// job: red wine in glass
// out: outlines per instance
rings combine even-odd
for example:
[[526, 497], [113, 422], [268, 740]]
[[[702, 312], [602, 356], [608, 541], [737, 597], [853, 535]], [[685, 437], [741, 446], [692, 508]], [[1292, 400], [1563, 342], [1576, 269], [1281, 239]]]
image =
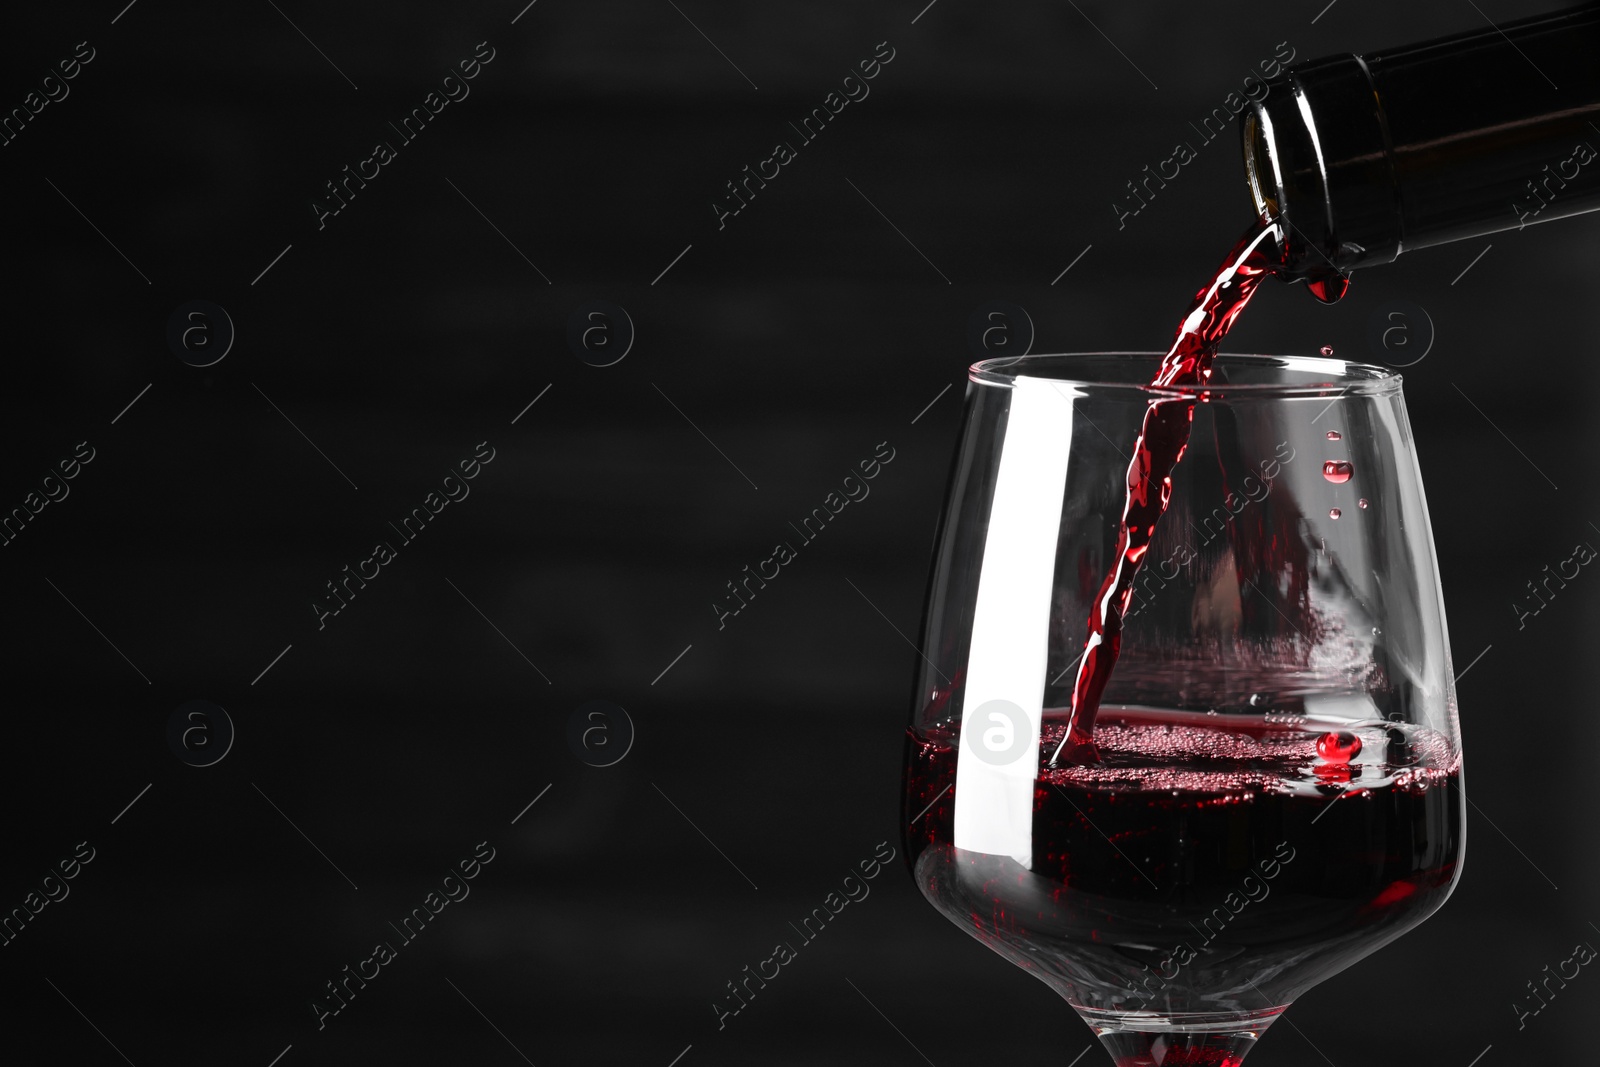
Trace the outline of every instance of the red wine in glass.
[[[1453, 884], [1462, 843], [1459, 759], [1448, 740], [1422, 727], [1375, 722], [1330, 729], [1291, 717], [1283, 724], [1209, 714], [1107, 706], [1097, 716], [1095, 764], [1048, 765], [1048, 752], [1067, 732], [1068, 711], [1046, 712], [1033, 811], [1033, 853], [1027, 870], [1011, 860], [951, 846], [957, 735], [954, 729], [909, 735], [905, 800], [907, 856], [922, 892], [942, 913], [988, 946], [1052, 985], [1099, 1031], [1121, 1067], [1237, 1066], [1260, 1032], [1299, 994], [1422, 921], [1442, 904]], [[1138, 1019], [1188, 1019], [1184, 1032], [1141, 1032]], [[1216, 1031], [1204, 1031], [1206, 1016], [1216, 1017]]]
[[[1237, 1067], [1259, 1036], [1297, 996], [1416, 925], [1442, 904], [1457, 880], [1463, 847], [1459, 732], [1433, 550], [1396, 376], [1338, 361], [1217, 355], [1218, 346], [1281, 254], [1279, 224], [1268, 218], [1250, 228], [1193, 303], [1147, 385], [1141, 356], [1038, 356], [980, 364], [975, 371], [928, 603], [925, 666], [906, 752], [905, 851], [922, 894], [958, 926], [1057, 989], [1098, 1034], [1120, 1067]], [[1109, 462], [1107, 429], [1136, 422], [1134, 449]], [[1328, 277], [1313, 291], [1326, 301], [1342, 295], [1344, 279]], [[1135, 582], [1156, 607], [1135, 617]], [[1046, 662], [1042, 714], [1033, 664]]]

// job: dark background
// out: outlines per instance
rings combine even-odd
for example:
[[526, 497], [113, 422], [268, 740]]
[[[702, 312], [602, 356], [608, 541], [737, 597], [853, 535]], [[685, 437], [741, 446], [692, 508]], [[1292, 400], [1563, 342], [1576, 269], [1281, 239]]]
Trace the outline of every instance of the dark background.
[[[1249, 218], [1234, 135], [1213, 143], [1120, 231], [1111, 204], [1285, 40], [1301, 58], [1403, 43], [1554, 9], [1544, 2], [1161, 5], [1073, 2], [889, 4], [623, 0], [339, 6], [110, 1], [7, 11], [0, 37], [0, 107], [10, 109], [83, 39], [97, 56], [1, 155], [7, 337], [0, 509], [16, 507], [84, 439], [96, 457], [0, 554], [7, 610], [2, 911], [87, 839], [96, 859], [0, 953], [6, 1063], [117, 1064], [306, 1063], [673, 1063], [678, 1063], [1069, 1064], [1092, 1038], [1063, 1002], [934, 914], [896, 861], [744, 1011], [719, 1031], [711, 1003], [883, 840], [897, 846], [901, 742], [928, 552], [958, 425], [970, 314], [990, 299], [1026, 307], [1041, 351], [1164, 347], [1183, 305]], [[1600, 983], [1586, 971], [1519, 1032], [1512, 1001], [1595, 929], [1592, 666], [1596, 589], [1585, 575], [1519, 630], [1512, 602], [1578, 541], [1598, 542], [1591, 428], [1597, 216], [1415, 253], [1361, 275], [1338, 307], [1271, 283], [1236, 330], [1230, 349], [1372, 358], [1368, 324], [1397, 298], [1426, 308], [1438, 337], [1406, 385], [1433, 516], [1472, 774], [1471, 857], [1456, 896], [1432, 921], [1303, 998], [1252, 1055], [1251, 1064], [1448, 1064], [1583, 1062]], [[896, 452], [871, 491], [720, 632], [712, 601], [883, 440]], [[497, 852], [471, 889], [320, 1032], [307, 1004], [486, 839]], [[884, 40], [896, 51], [870, 89], [719, 232], [710, 204]], [[495, 60], [321, 231], [308, 205], [483, 40]], [[311, 603], [484, 440], [496, 459], [320, 632]], [[638, 337], [620, 364], [587, 366], [566, 345], [568, 313], [595, 298], [626, 307]], [[238, 337], [220, 364], [188, 367], [166, 345], [168, 316], [192, 298], [226, 307]], [[187, 767], [167, 744], [168, 716], [191, 698], [226, 707], [238, 736], [222, 763]], [[626, 707], [638, 738], [617, 766], [588, 767], [566, 740], [573, 710], [596, 698]]]

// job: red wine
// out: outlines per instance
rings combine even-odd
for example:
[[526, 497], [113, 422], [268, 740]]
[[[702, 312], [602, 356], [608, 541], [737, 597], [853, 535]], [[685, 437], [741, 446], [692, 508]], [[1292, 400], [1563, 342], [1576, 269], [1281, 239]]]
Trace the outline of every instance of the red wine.
[[[1093, 739], [1096, 710], [1120, 651], [1123, 618], [1133, 596], [1133, 582], [1172, 494], [1171, 473], [1184, 454], [1189, 438], [1195, 400], [1185, 397], [1152, 401], [1147, 409], [1127, 472], [1127, 492], [1111, 567], [1091, 607], [1085, 651], [1079, 663], [1067, 727], [1050, 761], [1053, 767], [1064, 749], [1073, 761], [1092, 762], [1095, 758]], [[1247, 231], [1207, 285], [1197, 293], [1150, 385], [1154, 388], [1204, 387], [1209, 381], [1217, 348], [1274, 264], [1273, 252], [1280, 235], [1277, 224], [1260, 220]]]
[[[1296, 996], [1422, 921], [1444, 901], [1454, 883], [1462, 833], [1459, 757], [1448, 738], [1425, 727], [1374, 720], [1318, 726], [1299, 716], [1222, 715], [1109, 706], [1100, 712], [1095, 764], [1048, 766], [1044, 742], [1034, 791], [1030, 864], [953, 847], [953, 795], [959, 728], [946, 726], [909, 736], [905, 798], [906, 853], [922, 892], [945, 916], [1058, 991], [1094, 1025], [1097, 1011], [1112, 1019], [1254, 1013], [1263, 1026]], [[1208, 1035], [1173, 1037], [1165, 1060], [1151, 1061], [1146, 1033], [1124, 1063], [1236, 1064], [1244, 1049]], [[1057, 743], [1068, 730], [1065, 709], [1046, 711], [1041, 741]]]

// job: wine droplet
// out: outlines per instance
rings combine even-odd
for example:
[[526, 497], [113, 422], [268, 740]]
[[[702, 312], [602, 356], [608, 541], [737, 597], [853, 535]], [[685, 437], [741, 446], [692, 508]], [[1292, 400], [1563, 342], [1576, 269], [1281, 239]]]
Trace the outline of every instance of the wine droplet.
[[1321, 355], [1325, 357], [1331, 357], [1334, 353], [1334, 348], [1330, 345], [1323, 345], [1319, 350]]
[[1342, 512], [1340, 508], [1335, 507], [1330, 509], [1329, 514], [1329, 518], [1336, 520], [1340, 518], [1342, 514]]
[[1368, 508], [1369, 504], [1367, 498], [1360, 498], [1358, 501], [1358, 506], [1362, 509]]
[[1344, 296], [1349, 287], [1350, 281], [1349, 276], [1335, 273], [1312, 279], [1307, 282], [1308, 290], [1320, 301], [1326, 304], [1334, 303]]
[[1316, 743], [1317, 754], [1325, 760], [1332, 763], [1348, 763], [1362, 751], [1362, 742], [1358, 736], [1348, 731], [1336, 731], [1323, 734]]
[[1342, 484], [1350, 480], [1354, 471], [1353, 464], [1348, 461], [1338, 460], [1328, 460], [1323, 463], [1323, 476], [1330, 482], [1334, 484]]
[[1339, 431], [1331, 430], [1326, 433], [1326, 439], [1330, 441], [1338, 441], [1342, 440], [1342, 436]]
[[1265, 697], [1261, 694], [1257, 693], [1250, 696], [1247, 702], [1253, 707], [1261, 707], [1265, 702]]

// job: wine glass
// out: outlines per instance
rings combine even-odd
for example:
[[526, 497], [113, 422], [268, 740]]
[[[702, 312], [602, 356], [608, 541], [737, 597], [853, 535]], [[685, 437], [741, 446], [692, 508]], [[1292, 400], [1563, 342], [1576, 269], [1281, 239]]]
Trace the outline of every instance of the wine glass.
[[[1430, 527], [1398, 373], [1331, 358], [1219, 355], [1206, 388], [1150, 388], [1159, 354], [1034, 355], [980, 362], [970, 370], [964, 424], [936, 547], [907, 750], [904, 800], [905, 850], [921, 892], [947, 918], [1060, 993], [1100, 1037], [1120, 1067], [1235, 1066], [1295, 997], [1414, 927], [1442, 904], [1458, 879], [1464, 844], [1461, 750], [1451, 661]], [[1186, 404], [1193, 428], [1126, 608], [1120, 655], [1093, 721], [1093, 746], [1057, 761], [1092, 604], [1112, 561], [1135, 440], [1148, 407]]]

